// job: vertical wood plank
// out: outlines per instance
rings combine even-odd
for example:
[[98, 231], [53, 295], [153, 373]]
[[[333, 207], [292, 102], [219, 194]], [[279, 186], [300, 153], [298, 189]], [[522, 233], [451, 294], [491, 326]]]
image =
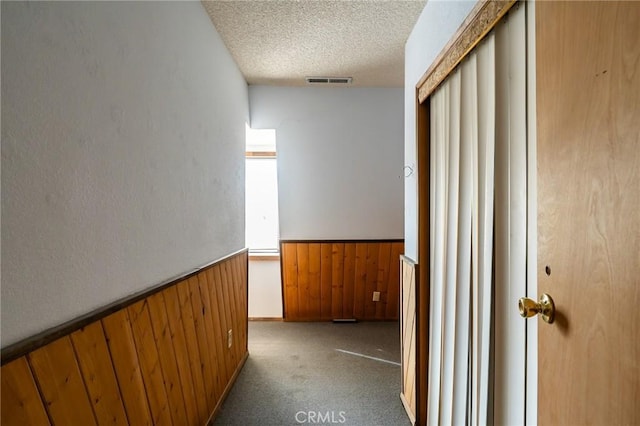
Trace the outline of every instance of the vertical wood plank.
[[[233, 309], [231, 317], [231, 328], [233, 336], [230, 350], [234, 353], [236, 362], [239, 363], [242, 358], [242, 326], [239, 325], [241, 320], [239, 310], [243, 309], [239, 304], [239, 297], [236, 280], [237, 280], [235, 267], [233, 262], [225, 262], [223, 266], [227, 273], [227, 282], [229, 287], [230, 303], [232, 303]], [[237, 364], [234, 364], [234, 369]]]
[[169, 405], [170, 412], [173, 423], [177, 425], [184, 423], [186, 416], [186, 412], [185, 403], [174, 350], [165, 305], [163, 292], [159, 292], [147, 298], [148, 305], [154, 338], [155, 344], [157, 348], [160, 364], [163, 374]]
[[21, 357], [13, 361], [2, 366], [0, 375], [1, 379], [1, 395], [0, 424], [8, 426], [37, 425], [45, 425], [49, 424], [49, 420], [29, 366], [25, 357]]
[[237, 347], [239, 355], [239, 359], [243, 359], [247, 346], [248, 319], [247, 290], [247, 282], [242, 280], [244, 275], [242, 269], [246, 268], [246, 264], [240, 256], [230, 260], [230, 261], [234, 271], [234, 287], [237, 303], [237, 320], [236, 329], [237, 327], [239, 337]]
[[331, 318], [349, 318], [351, 317], [345, 317], [343, 313], [344, 286], [343, 282], [344, 278], [344, 253], [345, 243], [336, 243], [331, 245], [331, 254], [332, 258], [331, 267]]
[[310, 296], [309, 273], [309, 245], [304, 243], [296, 244], [298, 267], [298, 299], [299, 319], [306, 319], [310, 317]]
[[210, 308], [210, 314], [209, 318], [213, 331], [215, 346], [215, 353], [221, 381], [224, 387], [231, 377], [229, 373], [229, 368], [227, 365], [227, 359], [225, 355], [225, 350], [226, 336], [220, 326], [220, 305], [215, 288], [220, 285], [219, 276], [217, 278], [214, 270], [219, 269], [218, 265], [206, 270], [208, 285], [206, 289], [208, 298], [207, 302]]
[[320, 246], [320, 251], [321, 255], [320, 260], [320, 301], [321, 299], [319, 317], [322, 320], [332, 320], [332, 248], [332, 243], [322, 243]]
[[200, 418], [200, 413], [206, 411], [206, 404], [203, 397], [204, 388], [200, 396], [196, 394], [195, 380], [192, 375], [189, 353], [188, 354], [189, 346], [186, 340], [180, 309], [180, 303], [175, 285], [164, 290], [163, 293], [168, 322], [175, 354], [177, 366], [181, 383], [185, 404], [186, 418], [189, 425], [203, 424], [207, 419]]
[[356, 243], [355, 279], [354, 286], [354, 317], [357, 319], [365, 319], [365, 309], [367, 274], [367, 243]]
[[[214, 289], [216, 296], [219, 320], [219, 324], [220, 332], [223, 337], [223, 342], [227, 342], [224, 338], [227, 334], [231, 324], [230, 320], [227, 316], [225, 309], [227, 305], [224, 296], [223, 286], [224, 286], [223, 274], [224, 272], [219, 264], [213, 270], [216, 285]], [[223, 349], [223, 354], [228, 371], [228, 375], [233, 374], [230, 372], [234, 371], [235, 365], [231, 352], [228, 350], [227, 345], [224, 345]]]
[[85, 425], [97, 424], [96, 422], [87, 391], [83, 382], [80, 371], [69, 336], [65, 336], [30, 353], [28, 357], [33, 373], [46, 405], [51, 420], [53, 424], [68, 425], [80, 424]]
[[309, 264], [309, 311], [306, 319], [315, 320], [319, 319], [322, 310], [321, 287], [321, 244], [317, 243], [308, 244]]
[[249, 302], [248, 298], [249, 290], [249, 279], [248, 275], [249, 271], [249, 261], [248, 252], [243, 255], [243, 259], [241, 264], [242, 268], [242, 282], [244, 298], [243, 300], [245, 313], [245, 352], [248, 353], [249, 348], [248, 344], [249, 334]]
[[240, 337], [234, 345], [236, 344], [240, 361], [243, 357], [247, 348], [245, 344], [247, 337], [247, 333], [248, 327], [247, 323], [248, 319], [248, 311], [247, 306], [244, 302], [245, 285], [242, 281], [241, 260], [242, 259], [238, 258], [232, 261], [235, 272], [234, 277], [234, 286], [237, 296], [238, 303], [236, 328]]
[[123, 403], [121, 399], [119, 387], [106, 341], [101, 322], [98, 321], [90, 324], [83, 328], [71, 334], [71, 339], [81, 371], [98, 424], [126, 425], [128, 422]]
[[366, 273], [365, 296], [365, 306], [364, 319], [375, 319], [376, 303], [372, 301], [373, 292], [376, 287], [376, 282], [378, 273], [378, 269], [379, 243], [367, 243]]
[[243, 319], [244, 323], [244, 353], [248, 353], [249, 324], [248, 323], [249, 314], [248, 307], [248, 264], [249, 266], [248, 257], [248, 252], [246, 252], [239, 258], [239, 262], [241, 270], [241, 280], [240, 284], [242, 288], [243, 298], [243, 309], [244, 315]]
[[178, 297], [184, 330], [190, 361], [192, 377], [194, 381], [194, 387], [197, 397], [197, 404], [200, 411], [199, 418], [203, 419], [207, 419], [209, 415], [209, 407], [203, 371], [203, 364], [200, 358], [200, 343], [197, 336], [188, 280], [185, 280], [176, 285], [176, 292]]
[[210, 300], [208, 289], [210, 285], [206, 271], [203, 271], [198, 274], [198, 284], [200, 297], [203, 307], [202, 316], [202, 320], [206, 334], [206, 339], [209, 350], [209, 360], [214, 381], [215, 398], [216, 404], [224, 389], [224, 384], [220, 376], [222, 372], [220, 367], [221, 363], [218, 359], [218, 353], [220, 344], [217, 340], [213, 323], [213, 311]]
[[343, 318], [355, 318], [354, 309], [354, 294], [355, 278], [356, 248], [355, 243], [345, 243], [344, 246], [343, 295], [343, 303], [342, 312]]
[[160, 363], [158, 351], [155, 342], [149, 313], [147, 300], [146, 299], [129, 306], [127, 309], [129, 315], [142, 375], [149, 403], [154, 424], [172, 424], [168, 398], [165, 387], [163, 374]]
[[378, 270], [375, 285], [376, 291], [380, 291], [380, 299], [378, 302], [374, 302], [375, 306], [375, 319], [385, 319], [386, 313], [386, 308], [389, 301], [388, 298], [388, 291], [391, 253], [392, 243], [389, 242], [379, 243], [378, 264]]
[[236, 288], [238, 292], [240, 304], [238, 308], [238, 314], [241, 321], [239, 325], [242, 337], [241, 342], [244, 344], [240, 348], [243, 358], [245, 353], [249, 350], [248, 342], [249, 336], [249, 307], [248, 292], [249, 290], [247, 278], [248, 267], [249, 267], [248, 261], [246, 254], [243, 256], [239, 256], [233, 259], [237, 272], [236, 281]]
[[404, 243], [399, 242], [392, 243], [389, 267], [388, 280], [387, 289], [388, 287], [387, 303], [386, 308], [385, 319], [396, 320], [399, 318], [399, 294], [401, 282], [400, 277], [401, 272], [400, 269], [400, 256], [404, 251]]
[[[228, 333], [228, 330], [233, 330], [234, 322], [234, 315], [233, 310], [228, 302], [232, 298], [231, 289], [231, 285], [228, 268], [223, 263], [220, 267], [221, 277], [222, 278], [221, 282], [222, 298], [225, 310], [226, 326], [225, 333]], [[226, 349], [230, 356], [231, 363], [229, 364], [233, 369], [239, 362], [236, 351], [234, 352], [233, 347]]]
[[[225, 374], [229, 380], [235, 371], [234, 355], [232, 350], [228, 346], [229, 330], [233, 332], [234, 307], [230, 308], [229, 317], [225, 317], [225, 307], [232, 307], [225, 295], [224, 286], [228, 286], [228, 281], [227, 272], [222, 264], [210, 271], [212, 280], [214, 284], [211, 288], [212, 299], [211, 301], [212, 305], [211, 309], [215, 309], [214, 319], [216, 320], [215, 327], [218, 331], [220, 338], [220, 355], [224, 360], [224, 364], [226, 369]], [[233, 342], [239, 338], [236, 334], [232, 336]]]
[[208, 343], [205, 326], [203, 322], [203, 306], [199, 292], [198, 278], [195, 275], [187, 280], [187, 289], [192, 306], [193, 318], [193, 323], [195, 328], [200, 358], [202, 372], [205, 388], [208, 411], [211, 411], [215, 405], [217, 398], [215, 391], [215, 378], [211, 366], [209, 354], [210, 349]]
[[284, 290], [283, 288], [284, 298], [283, 315], [284, 319], [294, 320], [299, 318], [298, 287], [298, 272], [297, 247], [295, 243], [282, 243], [281, 263], [282, 267], [283, 280]]
[[138, 357], [131, 328], [127, 310], [123, 309], [106, 317], [101, 320], [114, 368], [126, 413], [130, 424], [143, 425], [152, 425], [152, 420], [144, 384], [140, 370]]

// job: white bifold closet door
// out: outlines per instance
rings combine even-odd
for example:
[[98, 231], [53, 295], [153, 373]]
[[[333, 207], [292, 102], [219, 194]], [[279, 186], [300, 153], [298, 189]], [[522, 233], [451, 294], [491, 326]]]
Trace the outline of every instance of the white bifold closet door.
[[523, 6], [514, 6], [509, 14], [463, 61], [430, 97], [431, 128], [430, 201], [431, 250], [430, 269], [431, 297], [428, 384], [428, 425], [449, 425], [524, 424], [525, 362], [525, 322], [518, 316], [517, 299], [526, 294], [526, 238], [527, 234], [526, 43], [525, 11]]

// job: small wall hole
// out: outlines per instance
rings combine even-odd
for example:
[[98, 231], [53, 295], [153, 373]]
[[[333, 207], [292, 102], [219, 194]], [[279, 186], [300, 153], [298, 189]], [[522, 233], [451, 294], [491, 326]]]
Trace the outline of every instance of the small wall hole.
[[551, 269], [549, 265], [545, 266], [545, 272], [547, 276], [550, 276], [551, 274]]

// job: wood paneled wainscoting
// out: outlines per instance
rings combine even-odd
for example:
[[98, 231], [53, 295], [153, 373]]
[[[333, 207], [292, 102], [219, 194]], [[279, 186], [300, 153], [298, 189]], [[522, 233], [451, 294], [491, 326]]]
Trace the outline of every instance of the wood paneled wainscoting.
[[[320, 321], [336, 319], [377, 320], [397, 320], [399, 308], [399, 287], [400, 283], [399, 258], [404, 250], [404, 240], [370, 240], [328, 241], [287, 240], [280, 243], [282, 268], [283, 300], [283, 316], [286, 321]], [[379, 301], [373, 301], [374, 292], [380, 292]]]
[[247, 250], [242, 250], [190, 273], [108, 306], [98, 311], [2, 350], [1, 389], [1, 424], [6, 425], [88, 425], [95, 424], [144, 425], [204, 425], [214, 416], [247, 358]]

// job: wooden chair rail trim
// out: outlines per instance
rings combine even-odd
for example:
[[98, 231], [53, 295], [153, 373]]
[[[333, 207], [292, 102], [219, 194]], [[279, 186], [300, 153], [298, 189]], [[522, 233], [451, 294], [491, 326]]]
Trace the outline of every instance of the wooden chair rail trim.
[[515, 0], [479, 0], [468, 16], [419, 81], [417, 85], [418, 97], [420, 103], [424, 102], [427, 97], [440, 85], [455, 68], [473, 49], [495, 26], [517, 1]]
[[215, 260], [193, 270], [169, 279], [154, 286], [118, 300], [114, 302], [81, 316], [10, 345], [2, 349], [1, 354], [1, 365], [4, 365], [39, 348], [44, 346], [63, 336], [68, 335], [80, 329], [113, 313], [123, 309], [178, 283], [183, 281], [197, 274], [242, 254], [248, 253], [248, 247], [237, 251]]

